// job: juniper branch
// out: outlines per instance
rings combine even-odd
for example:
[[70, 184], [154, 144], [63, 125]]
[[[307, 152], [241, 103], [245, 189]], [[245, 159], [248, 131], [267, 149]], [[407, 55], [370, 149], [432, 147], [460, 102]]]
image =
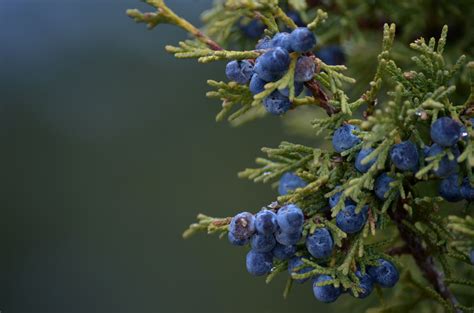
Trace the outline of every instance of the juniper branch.
[[156, 8], [158, 12], [152, 13], [143, 13], [136, 9], [127, 10], [127, 15], [134, 19], [138, 23], [146, 23], [150, 29], [155, 28], [159, 23], [173, 24], [183, 29], [213, 50], [222, 50], [222, 47], [185, 19], [179, 16], [169, 8], [163, 0], [143, 0], [148, 4]]

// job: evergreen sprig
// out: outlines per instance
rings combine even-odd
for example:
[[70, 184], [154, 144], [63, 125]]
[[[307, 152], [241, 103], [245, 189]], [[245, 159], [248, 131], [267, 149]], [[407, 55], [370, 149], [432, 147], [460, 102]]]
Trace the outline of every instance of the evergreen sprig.
[[[473, 257], [474, 237], [474, 219], [469, 215], [462, 217], [451, 214], [447, 220], [441, 212], [446, 196], [429, 193], [424, 186], [445, 178], [435, 174], [448, 162], [453, 162], [459, 174], [468, 178], [458, 188], [472, 188], [474, 159], [474, 132], [471, 118], [474, 114], [474, 65], [464, 54], [453, 60], [452, 54], [447, 55], [448, 26], [443, 26], [439, 40], [419, 38], [409, 45], [411, 58], [400, 56], [400, 45], [395, 42], [395, 24], [384, 23], [383, 27], [382, 46], [374, 61], [375, 70], [368, 86], [361, 94], [355, 94], [351, 89], [365, 79], [344, 65], [332, 65], [313, 51], [290, 51], [287, 71], [267, 84], [255, 95], [246, 84], [209, 80], [208, 84], [213, 88], [206, 96], [222, 100], [222, 108], [215, 119], [220, 121], [226, 118], [235, 125], [266, 115], [265, 99], [286, 90], [290, 109], [297, 111], [303, 106], [322, 108], [328, 116], [315, 118], [311, 123], [317, 135], [326, 132], [333, 141], [341, 129], [350, 129], [352, 146], [337, 152], [283, 141], [277, 148], [262, 148], [265, 157], [256, 158], [257, 167], [244, 169], [238, 177], [279, 186], [280, 197], [263, 209], [277, 214], [293, 206], [302, 212], [301, 235], [295, 246], [299, 265], [293, 266], [290, 259], [276, 260], [267, 277], [267, 284], [288, 269], [290, 276], [283, 295], [288, 296], [293, 282], [316, 277], [328, 277], [313, 283], [314, 290], [346, 290], [358, 297], [365, 293], [360, 275], [367, 275], [384, 260], [402, 270], [401, 284], [393, 298], [385, 299], [379, 285], [375, 289], [381, 300], [380, 306], [367, 312], [435, 311], [441, 308], [447, 312], [472, 312], [472, 298], [457, 294], [453, 286], [474, 287], [474, 280], [464, 274]], [[172, 11], [163, 0], [145, 0], [157, 10], [148, 14], [132, 9], [126, 13], [135, 20], [152, 28], [162, 23], [173, 24], [185, 30], [195, 38], [180, 42], [178, 47], [167, 46], [166, 50], [178, 58], [194, 58], [203, 63], [218, 61], [245, 61], [253, 65], [274, 47], [248, 48], [250, 41], [244, 38], [242, 28], [255, 21], [265, 29], [260, 35], [266, 40], [284, 30], [294, 30], [299, 25], [287, 12], [291, 9], [300, 14], [308, 29], [319, 34], [322, 43], [350, 38], [353, 44], [367, 43], [365, 36], [370, 29], [382, 27], [380, 21], [367, 21], [367, 16], [394, 10], [403, 27], [402, 38], [407, 38], [420, 26], [420, 18], [412, 19], [412, 11], [427, 19], [425, 4], [406, 0], [401, 8], [389, 1], [373, 5], [347, 0], [336, 1], [333, 6], [313, 6], [312, 1], [294, 0], [222, 0], [204, 14], [205, 30], [200, 30]], [[451, 145], [444, 146], [439, 154], [428, 156], [424, 154], [431, 141], [428, 132], [441, 117], [448, 117], [463, 126], [462, 139], [455, 143], [462, 150], [457, 156]], [[215, 218], [200, 214], [197, 223], [192, 224], [183, 234], [185, 238], [200, 232], [234, 236], [235, 218]], [[416, 168], [402, 171], [393, 159], [393, 148], [408, 141], [414, 144], [420, 157]], [[309, 95], [298, 96], [295, 85], [298, 61], [303, 56], [309, 58], [315, 68], [314, 75], [304, 83]], [[326, 257], [317, 258], [311, 253], [308, 242], [322, 230], [327, 231], [335, 247]], [[337, 219], [345, 214], [364, 216], [364, 224], [355, 232], [344, 230]], [[435, 4], [440, 11], [448, 10], [457, 14], [468, 8], [466, 0], [455, 4], [449, 3]], [[378, 181], [384, 174], [391, 178], [381, 195]], [[284, 176], [290, 172], [297, 185], [286, 189]], [[411, 255], [417, 268], [407, 266], [399, 256]], [[249, 238], [228, 238], [236, 244], [245, 245]], [[457, 45], [467, 51], [467, 41], [458, 39]], [[469, 94], [462, 93], [469, 80]], [[359, 158], [363, 148], [370, 152]], [[244, 219], [245, 226], [252, 222]]]

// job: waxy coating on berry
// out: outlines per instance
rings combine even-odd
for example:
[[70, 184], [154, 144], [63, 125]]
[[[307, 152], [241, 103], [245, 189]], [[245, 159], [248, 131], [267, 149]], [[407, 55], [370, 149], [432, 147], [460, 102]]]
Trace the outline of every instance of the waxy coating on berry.
[[398, 282], [399, 278], [399, 273], [397, 269], [390, 261], [382, 259], [378, 259], [378, 266], [371, 266], [367, 267], [367, 271], [371, 278], [383, 288], [390, 288], [394, 286]]
[[254, 69], [261, 79], [269, 82], [279, 80], [277, 79], [281, 78], [288, 69], [290, 62], [290, 57], [288, 51], [279, 47], [266, 52], [260, 56], [256, 59], [256, 63]]
[[283, 95], [277, 90], [273, 91], [269, 96], [264, 99], [263, 104], [267, 112], [268, 112], [274, 115], [281, 115], [287, 112], [291, 107], [291, 103], [288, 97]]
[[313, 284], [313, 292], [316, 299], [322, 302], [327, 303], [331, 303], [337, 300], [337, 298], [341, 295], [342, 291], [340, 287], [336, 287], [332, 284], [321, 286], [317, 285], [319, 283], [332, 280], [334, 279], [330, 276], [326, 275], [321, 275], [314, 279]]
[[298, 248], [294, 245], [284, 245], [277, 242], [275, 246], [272, 251], [273, 256], [277, 259], [282, 260], [286, 260], [292, 258], [295, 254]]
[[254, 72], [259, 75], [258, 77], [268, 83], [269, 82], [273, 82], [277, 81], [282, 78], [285, 73], [284, 71], [276, 72], [271, 72], [265, 69], [266, 68], [262, 64], [257, 62], [254, 67]]
[[272, 39], [271, 43], [272, 47], [276, 48], [279, 47], [288, 51], [288, 52], [292, 52], [291, 43], [290, 34], [286, 32], [282, 32], [275, 34], [275, 35]]
[[462, 192], [461, 183], [458, 175], [457, 174], [453, 174], [441, 180], [441, 181], [439, 185], [438, 191], [441, 197], [443, 197], [446, 201], [451, 202], [455, 202], [459, 201], [463, 199]]
[[238, 239], [234, 237], [233, 233], [229, 232], [228, 235], [228, 239], [231, 244], [237, 246], [243, 246], [249, 243], [249, 239], [248, 238], [244, 239]]
[[288, 233], [292, 233], [300, 231], [300, 230], [304, 223], [304, 216], [302, 210], [294, 204], [288, 204], [279, 209], [277, 213], [277, 221], [281, 231]]
[[355, 162], [355, 166], [358, 171], [362, 173], [366, 173], [372, 166], [376, 162], [377, 158], [373, 158], [371, 159], [367, 162], [366, 163], [362, 162], [365, 158], [371, 154], [374, 150], [373, 148], [365, 148], [360, 151], [359, 152], [356, 158]]
[[255, 233], [255, 217], [251, 213], [247, 212], [242, 212], [233, 217], [230, 224], [229, 228], [229, 232], [233, 235], [235, 239], [239, 240], [243, 240], [248, 239]]
[[271, 253], [263, 253], [257, 252], [251, 249], [246, 256], [246, 265], [247, 271], [251, 274], [255, 276], [262, 276], [270, 273], [273, 266], [273, 258]]
[[368, 207], [364, 206], [359, 213], [356, 213], [356, 205], [348, 205], [339, 212], [336, 217], [336, 224], [338, 228], [345, 232], [350, 234], [358, 232], [363, 228], [367, 220]]
[[256, 214], [255, 219], [255, 221], [256, 231], [261, 234], [273, 234], [277, 229], [278, 228], [276, 215], [273, 211], [264, 209]]
[[300, 240], [302, 236], [302, 228], [300, 228], [294, 232], [285, 232], [281, 230], [281, 229], [276, 232], [275, 233], [275, 237], [277, 242], [283, 245], [293, 245], [297, 244]]
[[399, 170], [404, 171], [413, 171], [418, 168], [419, 162], [419, 158], [418, 149], [415, 143], [411, 141], [404, 141], [400, 143], [393, 146], [390, 152], [390, 157], [392, 162]]
[[270, 37], [266, 36], [267, 37], [264, 37], [258, 41], [255, 48], [257, 49], [255, 50], [261, 50], [268, 49], [272, 48], [272, 40]]
[[314, 76], [316, 67], [314, 61], [311, 57], [304, 56], [300, 56], [302, 57], [298, 58], [297, 62], [295, 66], [295, 73], [294, 78], [295, 82], [306, 82], [311, 80]]
[[[438, 168], [432, 170], [433, 174], [439, 177], [446, 177], [457, 172], [458, 168], [458, 164], [456, 159], [459, 157], [460, 153], [458, 147], [454, 146], [450, 148], [450, 150], [454, 157], [451, 161], [447, 154], [442, 158], [438, 164]], [[426, 157], [434, 157], [444, 152], [446, 148], [441, 146], [437, 144], [433, 144], [432, 146], [427, 149], [426, 153]]]
[[257, 233], [252, 236], [250, 240], [251, 249], [257, 252], [270, 252], [275, 246], [276, 242], [275, 238], [273, 234], [261, 234]]
[[441, 117], [436, 120], [431, 126], [430, 135], [431, 133], [431, 139], [436, 143], [442, 146], [447, 147], [452, 146], [458, 142], [462, 134], [461, 124], [449, 117]]
[[309, 29], [305, 27], [299, 27], [292, 31], [290, 35], [291, 43], [291, 47], [293, 51], [300, 52], [306, 52], [310, 51], [314, 49], [316, 45], [316, 38], [313, 32]]
[[318, 228], [315, 232], [307, 237], [306, 242], [306, 246], [308, 251], [313, 257], [318, 258], [325, 258], [329, 257], [332, 253], [334, 246], [334, 242], [331, 234], [328, 229], [324, 228]]
[[240, 84], [247, 84], [251, 78], [253, 74], [253, 64], [246, 60], [241, 61], [233, 61], [229, 62], [226, 66], [226, 71], [225, 71], [227, 78]]
[[[311, 269], [313, 268], [306, 266], [300, 257], [292, 257], [288, 262], [288, 272], [290, 275], [294, 273], [300, 274], [304, 274], [309, 272], [313, 270]], [[296, 282], [301, 284], [305, 282], [311, 278], [309, 276], [308, 278], [300, 279], [292, 279]], [[297, 271], [294, 270], [297, 268], [299, 267], [303, 267]]]
[[352, 132], [360, 130], [357, 126], [347, 124], [340, 127], [335, 131], [332, 139], [332, 143], [333, 147], [336, 152], [340, 153], [349, 149], [360, 143], [362, 141]]
[[305, 187], [307, 184], [304, 180], [292, 172], [287, 172], [281, 176], [279, 183], [278, 191], [279, 195], [285, 195], [289, 193], [291, 191], [296, 190], [294, 189]]
[[374, 191], [377, 197], [381, 200], [385, 200], [387, 196], [388, 191], [392, 189], [390, 185], [391, 181], [392, 182], [396, 180], [394, 179], [387, 174], [389, 173], [381, 173], [383, 174], [379, 175], [375, 181], [374, 186]]
[[264, 91], [265, 90], [265, 86], [267, 83], [267, 82], [259, 78], [260, 77], [256, 74], [254, 74], [251, 79], [250, 81], [249, 88], [250, 92], [254, 95], [258, 94]]
[[[358, 294], [357, 298], [362, 299], [363, 299], [369, 296], [372, 292], [374, 287], [372, 278], [366, 273], [364, 276], [359, 270], [355, 272], [355, 274], [359, 280], [359, 285], [357, 286], [363, 290], [359, 291]], [[349, 289], [349, 293], [354, 297], [356, 297], [353, 291]]]

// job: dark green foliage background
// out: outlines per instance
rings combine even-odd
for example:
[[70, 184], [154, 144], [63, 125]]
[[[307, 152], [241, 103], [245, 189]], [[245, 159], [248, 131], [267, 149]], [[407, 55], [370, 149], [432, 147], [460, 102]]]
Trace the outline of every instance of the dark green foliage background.
[[[216, 216], [228, 216], [243, 208], [256, 210], [273, 199], [275, 192], [262, 185], [257, 185], [235, 178], [238, 171], [252, 164], [261, 146], [276, 146], [282, 139], [316, 144], [286, 135], [278, 118], [269, 118], [238, 129], [213, 122], [219, 103], [205, 98], [206, 78], [223, 78], [223, 64], [200, 65], [193, 61], [180, 61], [165, 53], [163, 47], [166, 43], [176, 43], [187, 35], [176, 28], [167, 26], [148, 32], [125, 17], [125, 8], [140, 6], [136, 0], [0, 0], [0, 221], [0, 310], [7, 313], [30, 312], [330, 312], [330, 306], [321, 306], [313, 298], [309, 285], [298, 286], [286, 302], [281, 297], [284, 280], [265, 287], [264, 280], [249, 277], [244, 266], [245, 251], [229, 246], [225, 240], [212, 240], [199, 236], [187, 241], [181, 240], [181, 233], [200, 211]], [[198, 13], [211, 5], [211, 1], [171, 0], [169, 6], [199, 24]]]

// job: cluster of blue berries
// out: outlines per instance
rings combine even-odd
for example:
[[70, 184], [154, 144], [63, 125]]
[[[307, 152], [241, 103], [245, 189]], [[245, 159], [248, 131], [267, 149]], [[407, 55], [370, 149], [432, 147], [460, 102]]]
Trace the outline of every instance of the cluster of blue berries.
[[[294, 82], [295, 96], [300, 95], [304, 88], [304, 83], [312, 79], [315, 72], [315, 66], [314, 59], [310, 56], [302, 55], [313, 50], [316, 44], [316, 38], [312, 31], [305, 27], [298, 27], [290, 33], [284, 32], [277, 33], [273, 38], [265, 37], [258, 42], [256, 48], [265, 52], [255, 60], [232, 61], [227, 64], [226, 69], [226, 74], [229, 79], [240, 84], [249, 84], [249, 90], [254, 95], [261, 93], [265, 90], [265, 85], [270, 82], [274, 82], [282, 78], [288, 70], [291, 60], [290, 53], [295, 52], [301, 54], [298, 59], [296, 64], [294, 76]], [[276, 90], [262, 101], [264, 106], [269, 113], [276, 115], [281, 115], [288, 111], [291, 107], [291, 102], [289, 98], [289, 87], [282, 90]]]
[[[449, 117], [441, 117], [434, 122], [431, 126], [430, 132], [432, 145], [423, 149], [419, 148], [415, 143], [409, 140], [401, 142], [393, 146], [390, 151], [390, 159], [392, 164], [398, 170], [402, 172], [411, 172], [416, 173], [420, 168], [420, 162], [422, 158], [426, 158], [429, 162], [433, 162], [439, 154], [445, 154], [440, 160], [438, 166], [433, 166], [431, 173], [436, 177], [441, 179], [439, 186], [439, 193], [446, 201], [455, 202], [464, 199], [470, 201], [474, 201], [474, 188], [470, 183], [467, 177], [460, 177], [457, 159], [460, 154], [458, 143], [467, 133], [465, 127], [458, 122]], [[333, 147], [335, 151], [340, 153], [352, 148], [361, 143], [360, 139], [356, 134], [359, 130], [357, 126], [346, 124], [336, 130], [332, 139]], [[390, 173], [384, 172], [379, 175], [375, 181], [374, 190], [376, 196], [381, 200], [385, 200], [391, 188], [391, 183], [395, 180]], [[358, 153], [355, 160], [355, 168], [362, 173], [366, 173], [376, 161], [375, 157], [365, 163], [363, 161], [375, 150], [370, 147], [361, 149]]]
[[320, 275], [313, 280], [313, 292], [315, 297], [320, 301], [326, 303], [331, 303], [337, 300], [340, 295], [347, 292], [352, 296], [361, 299], [368, 297], [372, 292], [376, 283], [383, 288], [390, 288], [395, 286], [399, 279], [399, 273], [396, 267], [390, 261], [383, 259], [378, 259], [376, 266], [368, 266], [365, 273], [359, 270], [355, 271], [355, 276], [359, 279], [358, 287], [358, 294], [354, 293], [352, 289], [345, 290], [341, 287], [337, 287], [331, 284], [320, 286], [322, 282], [334, 280], [330, 275]]
[[300, 241], [304, 222], [304, 215], [300, 208], [290, 204], [279, 209], [276, 213], [272, 210], [264, 209], [255, 215], [247, 212], [243, 212], [236, 215], [232, 220], [230, 224], [228, 237], [231, 244], [241, 246], [250, 243], [251, 249], [246, 258], [246, 265], [248, 272], [255, 276], [259, 276], [269, 274], [273, 267], [273, 258], [280, 260], [287, 260], [294, 257], [297, 249], [296, 244]]
[[[228, 237], [231, 244], [239, 246], [250, 244], [251, 249], [248, 253], [246, 259], [246, 266], [249, 273], [256, 276], [266, 275], [272, 271], [275, 259], [279, 262], [287, 262], [289, 274], [295, 273], [304, 274], [313, 270], [302, 261], [303, 256], [312, 257], [323, 265], [333, 253], [334, 247], [334, 241], [330, 231], [324, 227], [318, 228], [312, 233], [303, 238], [303, 228], [305, 221], [305, 217], [301, 209], [293, 204], [287, 204], [276, 211], [267, 209], [258, 212], [255, 216], [247, 212], [238, 213], [230, 222]], [[367, 272], [363, 274], [360, 270], [354, 274], [359, 278], [358, 293], [354, 293], [351, 289], [344, 290], [331, 284], [320, 286], [319, 283], [334, 279], [327, 275], [319, 275], [302, 279], [294, 279], [298, 283], [303, 283], [312, 278], [314, 296], [320, 301], [327, 303], [335, 301], [344, 291], [360, 298], [365, 298], [372, 292], [375, 282], [382, 287], [393, 287], [399, 279], [399, 273], [395, 266], [389, 261], [380, 259], [377, 266], [367, 267]], [[367, 216], [367, 208], [360, 214], [355, 214], [355, 205], [351, 204], [338, 214], [336, 220], [337, 226], [347, 233], [353, 233], [359, 231], [365, 223]], [[284, 195], [296, 189], [305, 187], [307, 183], [294, 173], [288, 172], [281, 177], [278, 191], [280, 195]], [[331, 206], [336, 205], [338, 194], [329, 200]]]
[[[458, 142], [467, 136], [467, 131], [465, 127], [456, 121], [448, 117], [441, 117], [434, 122], [431, 127], [430, 133], [433, 143], [431, 147], [427, 148], [425, 152], [428, 157], [435, 157], [445, 151], [448, 151], [439, 163], [438, 168], [433, 170], [434, 175], [442, 179], [439, 185], [438, 192], [444, 199], [450, 202], [456, 202], [461, 200], [474, 201], [474, 188], [471, 184], [468, 177], [462, 177], [457, 161], [460, 153]], [[473, 124], [473, 118], [469, 121]]]

